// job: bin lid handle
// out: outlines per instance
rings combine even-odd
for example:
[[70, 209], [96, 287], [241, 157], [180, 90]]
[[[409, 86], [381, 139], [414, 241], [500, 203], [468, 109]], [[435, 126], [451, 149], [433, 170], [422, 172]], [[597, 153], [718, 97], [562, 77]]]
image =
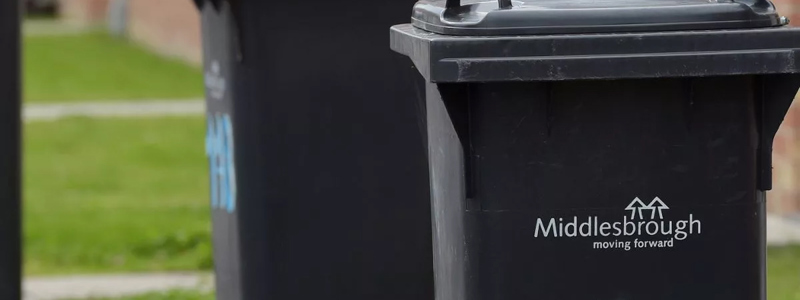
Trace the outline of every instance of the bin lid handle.
[[[512, 8], [512, 0], [497, 0], [498, 4], [499, 9], [507, 9]], [[446, 3], [446, 8], [457, 8], [461, 6], [461, 0], [447, 0]], [[199, 0], [194, 0], [197, 1]]]

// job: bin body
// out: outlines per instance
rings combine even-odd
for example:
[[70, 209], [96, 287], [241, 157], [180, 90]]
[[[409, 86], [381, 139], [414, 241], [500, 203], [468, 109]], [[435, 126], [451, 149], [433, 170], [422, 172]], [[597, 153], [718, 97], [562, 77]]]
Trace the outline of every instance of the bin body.
[[[426, 80], [426, 116], [433, 227], [436, 299], [766, 299], [765, 191], [771, 187], [771, 142], [800, 84], [793, 58], [800, 47], [800, 31], [780, 28], [693, 32], [601, 33], [579, 36], [571, 34], [472, 36], [459, 31], [459, 36], [434, 33], [406, 24], [392, 28], [392, 48], [411, 57]], [[742, 44], [743, 39], [760, 46], [752, 50]]]
[[[406, 20], [410, 1], [388, 1], [377, 4], [367, 1], [332, 2], [328, 1], [212, 1], [201, 6], [202, 13], [209, 135], [207, 148], [210, 155], [216, 279], [219, 299], [433, 299], [433, 281], [430, 219], [424, 141], [418, 116], [418, 95], [424, 94], [424, 85], [407, 59], [385, 48], [386, 26]], [[365, 12], [362, 6], [375, 8]]]
[[[463, 240], [448, 240], [446, 235], [437, 236], [438, 271], [464, 273], [463, 283], [445, 274], [436, 278], [449, 287], [464, 284], [466, 295], [440, 298], [449, 299], [759, 299], [762, 290], [764, 243], [764, 192], [756, 188], [757, 143], [753, 76], [599, 81], [469, 84], [456, 87], [429, 86], [428, 119], [432, 174], [450, 174], [461, 167], [455, 157], [463, 158], [464, 186], [443, 175], [431, 179], [436, 231], [463, 232]], [[626, 211], [637, 196], [647, 206], [658, 196], [670, 209]], [[454, 258], [448, 252], [457, 245], [462, 245], [459, 268], [441, 261]], [[455, 205], [452, 195], [463, 189], [462, 202]], [[448, 128], [459, 119], [470, 120], [459, 127]], [[470, 146], [467, 157], [463, 155], [462, 141]]]
[[21, 15], [20, 1], [3, 1], [0, 5], [0, 44], [4, 45], [0, 49], [0, 123], [0, 135], [3, 140], [0, 155], [0, 210], [0, 239], [2, 243], [0, 250], [0, 283], [0, 299], [21, 299], [21, 217], [20, 170], [21, 162], [20, 147], [21, 136], [20, 49], [20, 29]]

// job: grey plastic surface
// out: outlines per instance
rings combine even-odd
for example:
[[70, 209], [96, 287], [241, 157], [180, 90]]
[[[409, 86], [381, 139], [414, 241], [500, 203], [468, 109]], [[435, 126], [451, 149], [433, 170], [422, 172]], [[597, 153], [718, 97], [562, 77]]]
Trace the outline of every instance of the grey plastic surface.
[[628, 32], [683, 30], [750, 28], [780, 26], [780, 17], [771, 3], [765, 0], [749, 1], [711, 0], [541, 0], [513, 1], [510, 8], [501, 8], [498, 0], [482, 1], [465, 1], [458, 6], [454, 5], [453, 1], [437, 0], [422, 0], [416, 4], [413, 11], [412, 22], [416, 27], [436, 33], [452, 35], [500, 35]]

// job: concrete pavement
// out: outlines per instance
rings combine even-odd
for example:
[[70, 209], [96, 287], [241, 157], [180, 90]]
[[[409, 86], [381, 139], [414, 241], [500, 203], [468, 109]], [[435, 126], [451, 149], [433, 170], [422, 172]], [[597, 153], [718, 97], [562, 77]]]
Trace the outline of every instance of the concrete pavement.
[[124, 117], [149, 117], [202, 115], [205, 111], [205, 102], [200, 99], [187, 99], [183, 100], [149, 100], [127, 101], [84, 102], [76, 103], [25, 104], [23, 111], [23, 119], [26, 121], [53, 121], [69, 117], [78, 117], [78, 116], [99, 118]]
[[129, 296], [180, 289], [208, 291], [213, 290], [213, 276], [209, 274], [187, 273], [158, 273], [154, 274], [93, 275], [79, 276], [26, 278], [23, 283], [24, 300], [49, 300], [72, 299], [82, 299], [102, 297], [120, 297]]
[[767, 219], [767, 244], [774, 246], [778, 246], [792, 244], [800, 244], [800, 218], [794, 217], [788, 217], [773, 215], [769, 215]]
[[25, 20], [22, 27], [24, 36], [55, 36], [72, 35], [84, 33], [97, 29], [96, 27], [88, 26], [75, 23], [65, 22], [57, 20], [44, 19], [40, 20]]

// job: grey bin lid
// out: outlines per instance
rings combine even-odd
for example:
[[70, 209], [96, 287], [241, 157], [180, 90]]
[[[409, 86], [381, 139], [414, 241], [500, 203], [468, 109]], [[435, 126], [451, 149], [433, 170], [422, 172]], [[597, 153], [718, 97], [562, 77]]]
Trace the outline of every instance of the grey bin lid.
[[773, 4], [766, 0], [735, 1], [729, 0], [537, 0], [513, 1], [507, 0], [473, 1], [465, 0], [463, 4], [458, 0], [421, 0], [414, 6], [412, 23], [415, 27], [431, 32], [448, 35], [516, 35], [633, 32], [687, 30], [734, 29], [779, 26], [785, 23], [777, 13]]

